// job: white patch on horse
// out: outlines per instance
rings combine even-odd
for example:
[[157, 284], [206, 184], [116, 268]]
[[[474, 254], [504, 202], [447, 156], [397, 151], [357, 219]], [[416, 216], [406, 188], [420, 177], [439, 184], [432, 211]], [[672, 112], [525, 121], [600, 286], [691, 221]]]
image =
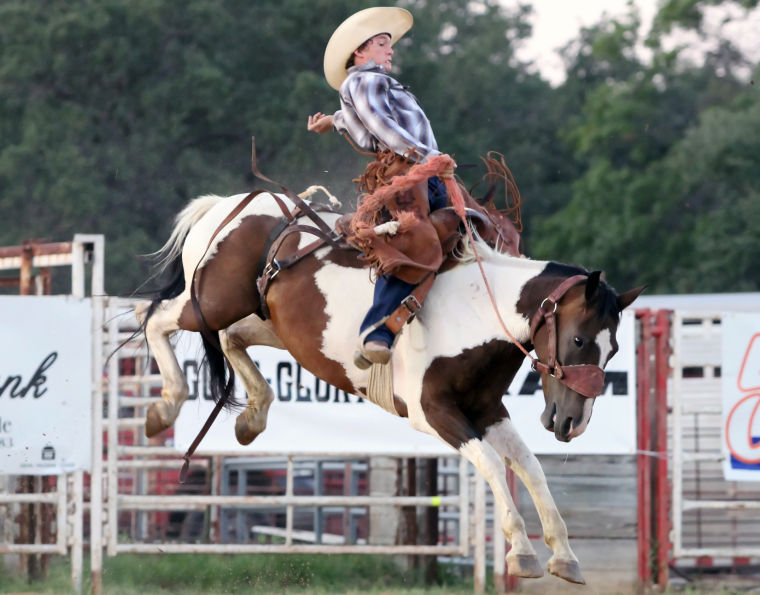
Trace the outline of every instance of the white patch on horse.
[[579, 436], [584, 433], [589, 423], [595, 398], [586, 398], [583, 407], [583, 414], [580, 423], [574, 423], [569, 434], [569, 439], [571, 440]]
[[[458, 266], [438, 276], [417, 318], [427, 331], [427, 344], [431, 346], [430, 360], [438, 356], [455, 356], [464, 349], [476, 347], [496, 338], [506, 339], [478, 266]], [[525, 284], [541, 272], [546, 263], [487, 252], [483, 257], [484, 268], [501, 316], [508, 329], [518, 341], [526, 341], [529, 337], [529, 320], [515, 309]], [[498, 269], [506, 263], [511, 269], [509, 275], [502, 274]], [[425, 324], [433, 320], [446, 320], [445, 324]], [[465, 318], [468, 324], [460, 323]]]
[[[341, 217], [341, 213], [319, 212], [318, 214], [327, 224], [331, 228], [333, 228], [336, 221]], [[301, 249], [312, 243], [320, 237], [309, 233], [301, 233], [299, 240], [298, 249]], [[306, 225], [317, 228], [316, 224], [307, 216], [298, 217], [297, 224], [302, 225]], [[318, 257], [321, 257], [328, 253], [329, 247], [323, 249], [321, 248], [314, 254]]]
[[[283, 216], [282, 211], [270, 193], [262, 193], [253, 198], [248, 205], [221, 229], [207, 249], [208, 242], [221, 223], [237, 205], [248, 195], [240, 194], [220, 199], [191, 229], [187, 236], [183, 253], [183, 265], [186, 272], [186, 276], [191, 277], [198, 262], [203, 259], [198, 268], [201, 268], [216, 255], [218, 245], [233, 231], [238, 228], [242, 220], [246, 217], [256, 215], [279, 217]], [[285, 195], [278, 195], [287, 206], [292, 209], [294, 205]]]
[[[456, 356], [466, 349], [477, 347], [495, 338], [506, 340], [478, 266], [470, 264], [457, 266], [437, 277], [420, 311], [410, 325], [403, 330], [394, 349], [394, 370], [397, 376], [401, 369], [412, 370], [421, 377], [434, 358]], [[326, 302], [325, 313], [329, 319], [323, 335], [323, 354], [337, 362], [351, 362], [353, 352], [357, 348], [360, 323], [372, 303], [374, 287], [367, 269], [350, 269], [327, 262], [315, 275], [315, 281]], [[525, 284], [544, 270], [545, 262], [499, 254], [479, 243], [484, 267], [502, 318], [510, 331], [519, 342], [529, 340], [529, 320], [515, 309]], [[367, 373], [349, 365], [347, 376], [357, 386], [366, 380]], [[503, 267], [509, 267], [509, 274], [504, 274]]]
[[613, 350], [611, 331], [606, 328], [599, 332], [596, 338], [596, 343], [600, 351], [600, 355], [599, 366], [604, 368]]
[[[365, 269], [342, 267], [333, 263], [326, 263], [315, 273], [315, 282], [326, 303], [324, 312], [328, 319], [322, 338], [322, 351], [325, 356], [337, 362], [353, 362], [353, 352], [358, 348], [360, 325], [373, 300], [374, 285], [370, 282], [369, 271]], [[357, 386], [368, 377], [368, 373], [350, 364], [346, 370], [348, 378]]]

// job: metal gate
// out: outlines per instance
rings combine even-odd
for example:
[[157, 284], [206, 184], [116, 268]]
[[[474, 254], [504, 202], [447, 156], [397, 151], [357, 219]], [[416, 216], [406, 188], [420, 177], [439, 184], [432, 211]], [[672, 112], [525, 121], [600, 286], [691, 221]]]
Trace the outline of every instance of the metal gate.
[[722, 470], [721, 435], [722, 414], [721, 367], [722, 315], [728, 308], [718, 311], [696, 311], [678, 310], [673, 313], [673, 343], [671, 400], [672, 494], [673, 504], [672, 555], [677, 565], [724, 565], [747, 564], [760, 558], [760, 483], [725, 481]]
[[[640, 582], [667, 585], [671, 569], [678, 574], [708, 567], [714, 569], [754, 565], [760, 561], [760, 483], [726, 481], [723, 474], [722, 433], [722, 319], [724, 314], [741, 311], [757, 311], [757, 293], [754, 297], [741, 295], [669, 296], [659, 302], [673, 309], [637, 311], [640, 330], [637, 350], [638, 402], [638, 571]], [[656, 306], [659, 301], [656, 296], [648, 299]]]

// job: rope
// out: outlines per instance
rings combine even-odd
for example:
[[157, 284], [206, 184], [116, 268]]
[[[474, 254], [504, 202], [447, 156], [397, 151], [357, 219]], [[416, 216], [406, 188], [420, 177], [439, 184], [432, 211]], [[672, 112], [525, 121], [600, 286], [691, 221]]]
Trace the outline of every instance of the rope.
[[366, 395], [368, 399], [394, 415], [399, 416], [394, 404], [393, 377], [392, 364], [389, 362], [385, 364], [378, 364], [376, 363], [371, 366]]
[[[398, 194], [426, 181], [431, 177], [438, 176], [442, 178], [447, 175], [451, 177], [456, 164], [450, 156], [444, 154], [432, 156], [424, 163], [414, 164], [406, 174], [395, 176], [390, 184], [384, 185], [377, 188], [374, 193], [365, 195], [362, 199], [356, 214], [352, 222], [352, 226], [357, 235], [362, 235], [361, 231], [366, 231], [366, 227], [374, 227], [377, 216], [388, 203]], [[464, 199], [459, 191], [460, 200], [464, 209]]]
[[473, 234], [471, 228], [466, 219], [464, 198], [461, 193], [459, 186], [453, 176], [453, 169], [451, 173], [438, 174], [443, 180], [452, 203], [453, 207], [464, 223], [465, 229], [483, 279], [484, 283], [495, 313], [502, 329], [510, 340], [535, 364], [536, 360], [511, 333], [504, 322], [497, 305], [494, 295], [487, 277], [479, 254], [477, 250]]
[[[387, 202], [398, 194], [434, 176], [440, 177], [444, 183], [453, 207], [463, 222], [490, 299], [502, 329], [510, 340], [533, 362], [537, 362], [508, 329], [499, 311], [493, 292], [487, 278], [470, 226], [467, 221], [465, 201], [460, 188], [454, 176], [456, 161], [446, 153], [429, 157], [424, 163], [414, 164], [406, 174], [395, 176], [391, 184], [379, 187], [375, 192], [364, 197], [352, 222], [352, 228], [358, 239], [374, 235], [374, 225], [376, 217], [386, 205]], [[400, 218], [399, 226], [402, 231], [406, 222]]]

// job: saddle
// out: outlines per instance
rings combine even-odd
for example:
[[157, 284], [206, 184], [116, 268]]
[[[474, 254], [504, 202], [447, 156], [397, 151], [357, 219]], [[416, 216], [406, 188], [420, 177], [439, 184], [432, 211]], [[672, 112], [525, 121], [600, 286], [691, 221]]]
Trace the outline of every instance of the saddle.
[[[381, 152], [356, 181], [364, 192], [356, 212], [342, 215], [331, 230], [317, 212], [316, 208], [288, 192], [298, 207], [291, 213], [282, 202], [278, 202], [284, 216], [283, 223], [270, 241], [257, 283], [263, 317], [269, 318], [266, 296], [269, 285], [279, 271], [289, 267], [326, 244], [339, 249], [359, 251], [367, 266], [374, 266], [379, 274], [389, 274], [421, 287], [414, 300], [406, 303], [400, 327], [419, 309], [436, 273], [447, 270], [456, 264], [455, 251], [464, 234], [462, 219], [451, 206], [430, 212], [426, 177], [411, 185], [407, 175], [415, 164], [391, 152]], [[513, 201], [512, 211], [518, 214], [496, 210], [491, 197], [484, 205], [475, 200], [459, 182], [465, 201], [468, 219], [481, 238], [495, 250], [518, 256], [520, 244], [519, 202]], [[308, 233], [316, 236], [314, 241], [299, 249], [297, 243], [284, 241], [293, 233]], [[493, 159], [486, 162], [491, 177], [500, 169]], [[309, 216], [315, 225], [305, 225], [298, 222], [298, 216]], [[501, 158], [504, 172], [500, 177], [509, 181], [512, 177]], [[393, 184], [400, 179], [407, 184], [397, 189]], [[515, 196], [515, 185], [510, 189]]]

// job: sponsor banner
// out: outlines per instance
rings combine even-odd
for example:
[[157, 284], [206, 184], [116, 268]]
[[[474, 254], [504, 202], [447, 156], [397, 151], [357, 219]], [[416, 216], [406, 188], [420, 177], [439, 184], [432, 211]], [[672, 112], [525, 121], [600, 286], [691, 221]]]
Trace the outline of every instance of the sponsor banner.
[[[250, 347], [249, 352], [274, 390], [275, 400], [270, 408], [266, 430], [251, 445], [243, 447], [235, 440], [234, 425], [236, 414], [223, 411], [199, 447], [201, 452], [272, 452], [389, 453], [450, 454], [454, 451], [438, 439], [412, 429], [407, 420], [393, 416], [373, 404], [328, 385], [297, 364], [286, 351], [262, 347]], [[633, 314], [625, 311], [618, 334], [620, 350], [607, 366], [605, 393], [596, 400], [591, 422], [585, 433], [568, 444], [559, 442], [541, 426], [539, 418], [545, 406], [539, 375], [531, 370], [528, 361], [524, 362], [504, 397], [505, 406], [524, 440], [536, 453], [623, 454], [635, 452], [636, 411], [635, 406], [635, 323]], [[190, 395], [175, 424], [175, 447], [184, 451], [192, 442], [213, 408], [208, 389], [199, 336], [195, 333], [181, 333], [176, 346], [177, 355], [190, 387]], [[242, 386], [238, 380], [235, 392], [239, 399], [245, 398]]]
[[78, 470], [89, 470], [91, 465], [91, 430], [92, 366], [91, 301], [64, 296], [0, 296], [0, 474], [31, 475], [51, 475]]
[[723, 313], [722, 318], [722, 362], [721, 366], [722, 388], [722, 448], [724, 476], [727, 481], [760, 481], [760, 392], [760, 314], [744, 313]]

